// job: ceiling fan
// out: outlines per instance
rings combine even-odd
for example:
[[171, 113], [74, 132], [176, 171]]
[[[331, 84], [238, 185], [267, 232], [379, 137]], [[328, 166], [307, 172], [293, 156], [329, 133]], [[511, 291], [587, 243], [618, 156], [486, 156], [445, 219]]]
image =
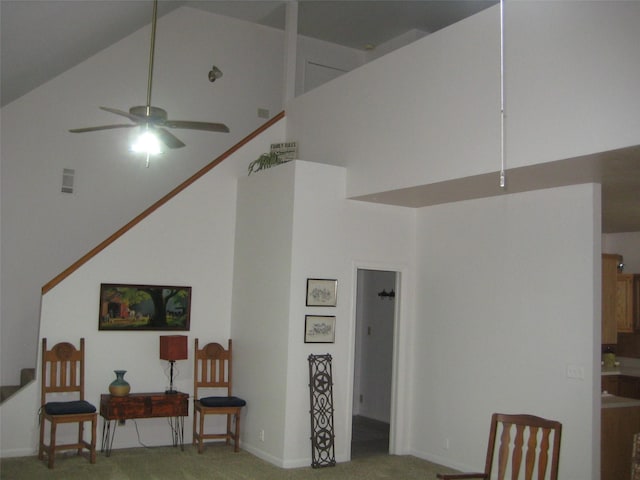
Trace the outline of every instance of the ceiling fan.
[[143, 132], [155, 133], [159, 141], [167, 147], [172, 149], [184, 147], [184, 143], [170, 132], [166, 128], [189, 129], [216, 132], [229, 132], [229, 128], [225, 124], [194, 121], [176, 120], [169, 119], [166, 110], [151, 105], [151, 98], [154, 58], [156, 26], [157, 22], [157, 8], [158, 0], [154, 0], [153, 7], [151, 40], [148, 77], [146, 106], [132, 106], [128, 112], [118, 109], [101, 106], [99, 108], [105, 111], [128, 118], [134, 124], [116, 124], [72, 129], [68, 132], [78, 133], [121, 128], [143, 127]]

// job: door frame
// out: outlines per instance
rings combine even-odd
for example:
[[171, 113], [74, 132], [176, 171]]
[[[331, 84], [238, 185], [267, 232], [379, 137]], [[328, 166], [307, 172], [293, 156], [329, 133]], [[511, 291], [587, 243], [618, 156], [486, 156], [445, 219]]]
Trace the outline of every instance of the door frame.
[[349, 420], [347, 430], [348, 435], [347, 442], [349, 446], [347, 454], [350, 460], [350, 447], [352, 439], [352, 430], [351, 419], [353, 415], [353, 405], [355, 370], [355, 350], [356, 334], [358, 278], [358, 270], [365, 270], [388, 271], [396, 273], [395, 290], [396, 294], [394, 309], [394, 332], [392, 360], [391, 399], [389, 444], [389, 454], [408, 454], [408, 435], [409, 431], [406, 421], [408, 408], [408, 374], [409, 370], [408, 365], [410, 338], [409, 320], [410, 308], [407, 308], [408, 302], [409, 269], [406, 265], [381, 263], [360, 261], [353, 264], [353, 291], [349, 351], [349, 382], [347, 390], [347, 412]]

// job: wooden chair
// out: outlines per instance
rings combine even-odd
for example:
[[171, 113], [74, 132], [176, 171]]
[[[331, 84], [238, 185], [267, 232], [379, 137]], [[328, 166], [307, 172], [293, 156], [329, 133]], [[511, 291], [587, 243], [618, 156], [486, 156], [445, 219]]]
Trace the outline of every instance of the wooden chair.
[[[96, 463], [96, 435], [97, 415], [95, 407], [84, 399], [84, 338], [80, 338], [80, 350], [76, 349], [72, 344], [65, 342], [58, 343], [51, 350], [47, 350], [47, 338], [42, 340], [41, 407], [39, 412], [40, 428], [39, 449], [38, 458], [44, 460], [45, 453], [48, 458], [48, 468], [53, 469], [56, 451], [64, 450], [77, 449], [78, 455], [82, 455], [83, 449], [88, 449], [90, 463]], [[67, 423], [78, 423], [78, 443], [56, 445], [56, 435], [57, 425]], [[71, 401], [59, 401], [47, 402], [47, 397], [51, 394], [60, 394], [63, 393], [77, 393], [80, 399]], [[90, 444], [84, 440], [84, 422], [91, 422], [91, 439]], [[49, 445], [45, 445], [45, 421], [50, 421]]]
[[[557, 480], [562, 425], [558, 422], [531, 415], [512, 415], [493, 413], [492, 418], [486, 460], [485, 469], [483, 473], [438, 474], [437, 478], [445, 480], [472, 479], [492, 479], [492, 469], [497, 468], [497, 480], [507, 479], [512, 480], [521, 479], [525, 480], [542, 479]], [[497, 446], [498, 458], [493, 457]], [[500, 425], [501, 431], [498, 438], [498, 429]], [[550, 472], [546, 471], [550, 463]]]
[[[232, 339], [228, 340], [228, 349], [217, 343], [209, 343], [199, 350], [198, 339], [195, 339], [194, 394], [193, 445], [198, 445], [198, 454], [203, 452], [203, 441], [207, 439], [225, 439], [228, 446], [233, 438], [235, 453], [239, 450], [240, 415], [242, 407], [246, 405], [246, 401], [232, 395]], [[227, 415], [226, 433], [204, 433], [204, 424], [206, 415]], [[224, 396], [210, 396], [199, 398], [199, 389], [223, 389]], [[235, 422], [235, 427], [232, 431], [232, 422]], [[199, 414], [199, 422], [196, 420]]]

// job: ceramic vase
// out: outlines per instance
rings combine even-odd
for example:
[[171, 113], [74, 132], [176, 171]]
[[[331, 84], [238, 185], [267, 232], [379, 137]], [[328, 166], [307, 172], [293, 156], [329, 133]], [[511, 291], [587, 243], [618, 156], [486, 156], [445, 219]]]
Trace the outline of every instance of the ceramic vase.
[[109, 391], [112, 396], [125, 396], [129, 394], [130, 390], [130, 385], [124, 378], [126, 371], [124, 370], [115, 370], [116, 378], [109, 386]]

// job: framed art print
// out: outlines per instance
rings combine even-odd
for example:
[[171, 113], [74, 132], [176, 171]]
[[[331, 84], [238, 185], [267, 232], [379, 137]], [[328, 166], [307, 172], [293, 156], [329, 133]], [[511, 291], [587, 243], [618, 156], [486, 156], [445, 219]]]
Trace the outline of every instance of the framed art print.
[[335, 307], [337, 302], [337, 280], [333, 279], [325, 279], [307, 278], [306, 301], [306, 306]]
[[335, 324], [336, 316], [331, 316], [305, 315], [305, 343], [335, 343]]

